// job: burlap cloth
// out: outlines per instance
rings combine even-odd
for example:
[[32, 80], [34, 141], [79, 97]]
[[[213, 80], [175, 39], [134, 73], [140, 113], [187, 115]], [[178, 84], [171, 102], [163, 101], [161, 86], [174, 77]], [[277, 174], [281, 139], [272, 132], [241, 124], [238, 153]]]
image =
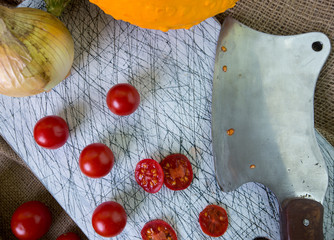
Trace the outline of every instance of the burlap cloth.
[[[334, 39], [334, 0], [242, 0], [237, 3], [236, 7], [216, 17], [222, 21], [226, 15], [230, 15], [241, 22], [257, 30], [273, 34], [286, 35], [296, 34], [314, 31], [319, 31], [324, 33], [330, 38], [332, 43]], [[33, 200], [38, 200], [42, 201], [48, 205], [53, 215], [53, 223], [51, 229], [43, 239], [53, 239], [65, 232], [70, 231], [77, 232], [84, 240], [86, 238], [59, 205], [30, 171], [22, 161], [4, 141], [1, 137], [0, 140], [0, 234], [3, 240], [15, 239], [10, 230], [10, 218], [15, 209], [21, 204], [26, 201]], [[316, 86], [315, 99], [315, 126], [327, 139], [334, 146], [334, 120], [332, 116], [334, 112], [334, 59], [332, 51], [330, 56], [322, 71]]]

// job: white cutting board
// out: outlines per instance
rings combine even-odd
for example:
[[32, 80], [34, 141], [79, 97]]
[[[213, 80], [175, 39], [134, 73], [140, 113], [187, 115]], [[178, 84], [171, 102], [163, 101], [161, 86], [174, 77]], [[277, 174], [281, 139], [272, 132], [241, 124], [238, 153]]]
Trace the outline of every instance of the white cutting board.
[[[75, 45], [75, 57], [71, 76], [50, 92], [26, 98], [15, 98], [0, 96], [0, 133], [29, 166], [56, 199], [90, 239], [101, 239], [94, 231], [91, 225], [91, 216], [96, 206], [105, 201], [112, 200], [122, 203], [128, 215], [128, 222], [124, 231], [114, 239], [141, 239], [140, 232], [145, 223], [158, 217], [170, 223], [177, 232], [179, 239], [194, 240], [208, 239], [199, 228], [198, 215], [208, 204], [218, 204], [225, 207], [228, 212], [230, 224], [226, 234], [219, 239], [241, 240], [252, 239], [258, 236], [266, 236], [273, 240], [279, 240], [279, 209], [274, 194], [260, 184], [250, 183], [230, 193], [225, 193], [220, 190], [215, 180], [211, 140], [211, 105], [212, 83], [216, 45], [221, 26], [212, 18], [188, 30], [170, 31], [166, 33], [158, 31], [142, 29], [124, 22], [115, 20], [87, 1], [74, 0], [61, 19], [68, 27], [73, 36]], [[134, 178], [134, 171], [137, 161], [146, 158], [152, 158], [159, 161], [171, 153], [183, 153], [190, 159], [194, 172], [194, 179], [190, 187], [184, 191], [174, 192], [164, 187], [156, 194], [149, 194], [139, 187]], [[101, 179], [89, 179], [81, 173], [78, 164], [78, 158], [81, 150], [87, 145], [94, 142], [101, 142], [109, 146], [115, 155], [115, 164], [110, 174]], [[37, 120], [47, 115], [59, 115], [68, 122], [70, 129], [70, 137], [66, 145], [57, 150], [49, 150], [39, 147], [33, 140], [33, 128]], [[133, 114], [127, 117], [120, 117], [112, 114], [105, 103], [106, 93], [115, 83], [128, 82], [138, 89], [142, 100], [139, 109]], [[325, 211], [331, 215], [329, 204], [333, 206], [333, 191], [326, 196]], [[42, 1], [25, 0], [24, 6], [43, 8]], [[330, 185], [333, 190], [333, 161], [329, 169], [331, 178]], [[333, 224], [328, 216], [324, 228]]]

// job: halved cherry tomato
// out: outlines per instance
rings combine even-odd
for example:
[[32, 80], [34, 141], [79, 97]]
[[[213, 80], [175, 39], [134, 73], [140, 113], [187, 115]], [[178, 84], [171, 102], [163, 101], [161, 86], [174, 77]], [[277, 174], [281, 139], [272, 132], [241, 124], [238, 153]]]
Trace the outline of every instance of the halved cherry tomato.
[[56, 240], [80, 240], [80, 237], [74, 233], [73, 232], [70, 232], [63, 234], [59, 236]]
[[114, 164], [114, 156], [111, 150], [105, 145], [101, 143], [94, 143], [85, 147], [82, 151], [79, 158], [79, 165], [82, 172], [87, 176], [93, 178], [99, 178], [104, 176], [108, 174], [111, 170]]
[[69, 129], [67, 124], [64, 119], [58, 116], [56, 116], [50, 115], [52, 116], [47, 116], [39, 120], [36, 124], [34, 128], [34, 138], [38, 145], [48, 149], [55, 149], [59, 148], [65, 144], [69, 136]]
[[129, 84], [125, 83], [121, 83], [113, 86], [108, 92], [106, 101], [109, 108], [114, 114], [122, 116], [129, 115], [135, 111], [138, 107], [140, 102], [140, 96], [136, 88], [133, 86]]
[[11, 219], [11, 229], [15, 236], [21, 240], [25, 240], [38, 239], [42, 237], [43, 235], [47, 233], [51, 225], [52, 221], [51, 213], [46, 205], [41, 202], [37, 201], [31, 201], [24, 203], [16, 209]]
[[141, 235], [143, 240], [177, 240], [177, 236], [173, 228], [166, 222], [160, 219], [156, 219], [149, 222], [145, 224], [141, 232]]
[[158, 162], [152, 159], [145, 159], [138, 162], [138, 163], [135, 170], [135, 178], [137, 182], [145, 191], [150, 193], [154, 193], [158, 192], [161, 188], [162, 187], [164, 178], [164, 174], [162, 169]]
[[182, 190], [187, 188], [191, 183], [193, 179], [193, 174], [192, 167], [190, 162], [186, 156], [182, 154], [173, 154], [168, 156], [164, 159], [162, 161], [160, 164], [161, 165], [164, 172], [164, 182], [166, 186], [167, 187], [172, 190]]
[[226, 212], [225, 209], [219, 206], [215, 205], [208, 205], [199, 215], [199, 221], [202, 231], [206, 234], [213, 237], [218, 237], [223, 235], [226, 231], [228, 227], [228, 217]]
[[92, 219], [92, 224], [95, 231], [100, 235], [104, 237], [113, 237], [121, 233], [125, 227], [127, 220], [127, 216], [123, 206], [116, 202], [112, 201], [108, 201], [101, 204], [96, 208], [93, 214]]

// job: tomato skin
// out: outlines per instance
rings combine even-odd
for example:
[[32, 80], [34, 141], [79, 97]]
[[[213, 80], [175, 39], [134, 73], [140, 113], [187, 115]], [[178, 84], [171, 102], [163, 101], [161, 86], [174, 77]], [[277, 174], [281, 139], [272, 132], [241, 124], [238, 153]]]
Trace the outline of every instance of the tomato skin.
[[116, 202], [109, 201], [101, 204], [96, 208], [93, 214], [92, 219], [92, 224], [95, 231], [100, 235], [104, 237], [114, 237], [122, 232], [126, 225], [127, 220], [127, 216], [123, 206]]
[[[141, 231], [141, 235], [143, 240], [149, 240], [153, 238], [153, 239], [162, 240], [166, 239], [171, 240], [177, 240], [177, 236], [173, 228], [166, 222], [160, 219], [156, 219], [149, 222], [145, 224]], [[160, 230], [158, 230], [158, 227], [160, 227]], [[161, 229], [163, 230], [165, 231], [161, 231]]]
[[74, 233], [73, 232], [70, 232], [63, 234], [59, 236], [56, 240], [80, 240], [80, 237]]
[[181, 154], [171, 154], [164, 158], [160, 163], [164, 172], [164, 183], [166, 187], [174, 191], [183, 190], [189, 187], [193, 179], [193, 172], [191, 164], [189, 160], [185, 155]]
[[85, 147], [82, 151], [79, 158], [79, 165], [82, 172], [83, 173], [87, 176], [93, 178], [98, 178], [106, 176], [111, 170], [114, 164], [114, 156], [112, 151], [105, 145], [101, 143], [94, 143]]
[[66, 142], [69, 136], [69, 129], [67, 124], [64, 119], [58, 116], [52, 115], [44, 117], [37, 121], [34, 128], [34, 138], [37, 144], [41, 146], [42, 147], [49, 149], [56, 149], [62, 147]]
[[11, 229], [14, 234], [18, 239], [23, 240], [36, 240], [40, 238], [47, 233], [51, 225], [52, 221], [52, 217], [48, 207], [44, 204], [38, 201], [31, 201], [24, 203], [17, 208], [12, 216], [11, 221]]
[[206, 234], [212, 237], [219, 237], [223, 235], [226, 231], [228, 227], [228, 217], [226, 212], [225, 209], [219, 206], [215, 205], [208, 205], [199, 215], [199, 221], [202, 231]]
[[135, 171], [135, 178], [137, 182], [146, 192], [151, 193], [157, 193], [161, 189], [163, 185], [164, 175], [163, 170], [158, 162], [152, 159], [144, 159], [137, 163]]
[[136, 88], [133, 86], [129, 84], [125, 83], [121, 83], [113, 86], [108, 92], [106, 101], [109, 108], [113, 113], [117, 115], [124, 116], [132, 114], [138, 107], [140, 102], [140, 96]]

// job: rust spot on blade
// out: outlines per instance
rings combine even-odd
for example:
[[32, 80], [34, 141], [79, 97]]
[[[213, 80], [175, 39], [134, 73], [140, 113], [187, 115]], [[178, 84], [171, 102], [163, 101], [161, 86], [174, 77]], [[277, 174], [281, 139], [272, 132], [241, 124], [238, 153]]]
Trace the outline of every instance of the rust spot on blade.
[[228, 129], [227, 132], [228, 135], [231, 136], [234, 134], [235, 130], [232, 128], [230, 129]]

